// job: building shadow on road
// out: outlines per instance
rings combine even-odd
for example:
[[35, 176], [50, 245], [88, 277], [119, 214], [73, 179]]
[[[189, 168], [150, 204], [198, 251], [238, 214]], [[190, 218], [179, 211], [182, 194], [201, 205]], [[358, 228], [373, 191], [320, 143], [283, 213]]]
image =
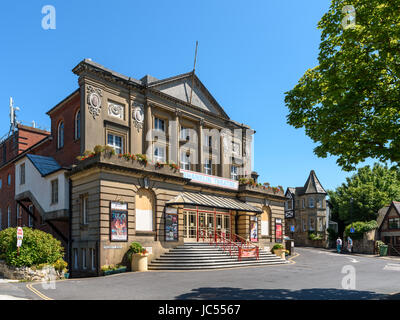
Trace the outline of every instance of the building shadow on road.
[[383, 299], [388, 296], [382, 294], [378, 294], [374, 292], [338, 289], [330, 288], [317, 288], [296, 290], [278, 289], [246, 289], [227, 287], [215, 288], [207, 287], [192, 289], [191, 292], [177, 296], [176, 299], [182, 300], [186, 299], [193, 300], [360, 300]]

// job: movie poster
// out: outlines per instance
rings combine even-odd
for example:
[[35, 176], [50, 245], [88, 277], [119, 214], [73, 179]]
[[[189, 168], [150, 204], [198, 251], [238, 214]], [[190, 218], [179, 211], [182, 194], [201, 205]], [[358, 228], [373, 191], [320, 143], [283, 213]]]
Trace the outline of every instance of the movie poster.
[[282, 229], [282, 223], [281, 219], [276, 219], [275, 228], [275, 239], [277, 243], [281, 243], [282, 241], [283, 236]]
[[127, 214], [128, 216], [127, 204], [116, 202], [111, 202], [111, 206], [110, 227], [111, 241], [128, 241], [128, 237]]
[[165, 227], [165, 233], [166, 241], [178, 241], [178, 217], [177, 210], [174, 208], [167, 208], [165, 218], [166, 216]]
[[255, 242], [259, 241], [258, 240], [258, 233], [257, 222], [257, 218], [255, 217], [250, 217], [250, 241]]

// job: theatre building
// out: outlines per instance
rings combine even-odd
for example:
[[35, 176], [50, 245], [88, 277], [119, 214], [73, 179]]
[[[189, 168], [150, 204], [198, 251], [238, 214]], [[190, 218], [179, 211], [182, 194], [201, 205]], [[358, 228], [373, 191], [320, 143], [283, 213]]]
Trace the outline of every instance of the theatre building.
[[230, 119], [223, 109], [193, 72], [161, 80], [148, 75], [139, 80], [119, 74], [89, 60], [83, 60], [72, 70], [78, 77], [79, 88], [49, 111], [52, 127], [43, 144], [23, 152], [13, 161], [15, 174], [15, 198], [25, 211], [33, 211], [44, 226], [47, 222], [57, 229], [56, 236], [63, 237], [72, 276], [99, 275], [101, 266], [122, 263], [130, 243], [137, 241], [148, 249], [150, 261], [186, 242], [196, 242], [241, 239], [263, 250], [283, 241], [285, 197], [282, 188], [267, 187], [257, 183], [257, 175], [251, 168], [252, 143], [254, 131], [248, 126]]

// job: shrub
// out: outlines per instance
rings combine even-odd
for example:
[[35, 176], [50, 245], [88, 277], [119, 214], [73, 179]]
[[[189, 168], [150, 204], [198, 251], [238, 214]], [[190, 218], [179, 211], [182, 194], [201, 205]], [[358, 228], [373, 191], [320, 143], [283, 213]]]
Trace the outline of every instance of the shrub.
[[140, 243], [136, 242], [132, 242], [127, 252], [127, 256], [129, 261], [133, 260], [132, 259], [132, 255], [134, 254], [141, 253], [145, 252], [145, 250]]
[[7, 265], [18, 267], [26, 266], [29, 267], [34, 265], [47, 264], [53, 265], [59, 260], [63, 258], [64, 250], [60, 241], [54, 238], [51, 234], [38, 230], [34, 230], [25, 226], [23, 229], [24, 233], [24, 237], [18, 255], [17, 250], [17, 228], [10, 228], [0, 231], [0, 255], [4, 258]]
[[323, 238], [322, 234], [314, 233], [316, 232], [309, 232], [308, 237], [309, 239], [313, 241], [322, 240]]
[[[354, 239], [362, 239], [364, 233], [377, 228], [378, 226], [377, 221], [373, 220], [368, 222], [359, 221], [352, 223], [345, 228], [345, 235], [350, 237]], [[353, 226], [354, 230], [354, 233], [351, 233], [350, 230]]]
[[272, 247], [271, 252], [273, 252], [275, 250], [280, 249], [284, 249], [284, 246], [281, 244], [276, 244]]

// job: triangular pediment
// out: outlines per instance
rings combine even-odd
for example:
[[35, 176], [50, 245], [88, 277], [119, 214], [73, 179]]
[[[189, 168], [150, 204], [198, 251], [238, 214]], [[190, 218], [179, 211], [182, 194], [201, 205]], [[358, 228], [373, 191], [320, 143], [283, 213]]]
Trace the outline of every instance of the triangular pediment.
[[195, 74], [193, 77], [193, 73], [189, 73], [182, 75], [150, 83], [149, 87], [180, 100], [186, 103], [190, 103], [195, 106], [207, 111], [229, 119], [228, 115], [226, 113], [201, 82]]

